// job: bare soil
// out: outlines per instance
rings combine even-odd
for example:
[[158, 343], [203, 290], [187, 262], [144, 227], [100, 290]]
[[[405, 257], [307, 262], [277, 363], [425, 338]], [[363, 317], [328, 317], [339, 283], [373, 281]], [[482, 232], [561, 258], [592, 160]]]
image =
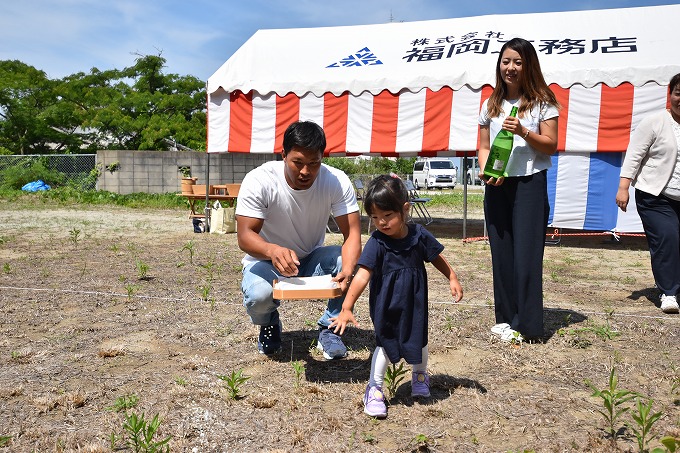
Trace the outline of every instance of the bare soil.
[[[421, 403], [410, 398], [410, 372], [390, 398], [388, 419], [378, 421], [363, 415], [361, 399], [368, 378], [373, 340], [365, 293], [356, 311], [362, 325], [344, 336], [351, 353], [346, 359], [327, 362], [316, 349], [316, 321], [324, 309], [325, 301], [283, 301], [282, 310], [284, 351], [269, 359], [256, 351], [257, 328], [250, 323], [240, 302], [240, 257], [235, 235], [194, 234], [185, 211], [138, 210], [117, 208], [25, 209], [0, 205], [0, 446], [0, 451], [112, 451], [126, 451], [125, 411], [116, 411], [116, 401], [125, 396], [136, 395], [138, 404], [126, 412], [162, 419], [156, 440], [169, 436], [171, 452], [355, 452], [439, 451], [443, 452], [566, 451], [638, 451], [637, 441], [627, 423], [637, 427], [628, 413], [615, 422], [618, 439], [606, 435], [602, 401], [594, 396], [586, 381], [605, 389], [613, 365], [621, 387], [653, 398], [655, 411], [663, 413], [651, 434], [680, 436], [680, 316], [660, 313], [644, 237], [625, 237], [619, 242], [600, 235], [564, 236], [557, 245], [547, 246], [544, 270], [546, 336], [543, 342], [515, 345], [498, 341], [488, 330], [494, 325], [489, 247], [485, 241], [462, 242], [462, 217], [458, 211], [435, 210], [430, 229], [446, 247], [445, 254], [459, 274], [466, 295], [461, 303], [453, 305], [445, 279], [430, 267], [430, 359], [432, 398]], [[247, 378], [236, 399], [230, 398], [224, 381], [217, 377], [241, 370]], [[467, 236], [484, 235], [478, 212], [467, 223]], [[293, 362], [305, 367], [297, 380]], [[341, 236], [330, 233], [327, 242], [338, 243]]]

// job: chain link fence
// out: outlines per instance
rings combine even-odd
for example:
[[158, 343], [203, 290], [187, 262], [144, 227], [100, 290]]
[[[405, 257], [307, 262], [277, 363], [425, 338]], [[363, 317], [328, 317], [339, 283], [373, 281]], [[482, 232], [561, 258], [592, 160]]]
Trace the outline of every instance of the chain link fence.
[[74, 185], [86, 190], [96, 189], [96, 178], [92, 177], [93, 171], [96, 167], [97, 159], [97, 154], [63, 154], [59, 155], [0, 155], [0, 184], [11, 175], [27, 171], [33, 167], [40, 165], [50, 172], [57, 172], [60, 176], [60, 183], [66, 185]]

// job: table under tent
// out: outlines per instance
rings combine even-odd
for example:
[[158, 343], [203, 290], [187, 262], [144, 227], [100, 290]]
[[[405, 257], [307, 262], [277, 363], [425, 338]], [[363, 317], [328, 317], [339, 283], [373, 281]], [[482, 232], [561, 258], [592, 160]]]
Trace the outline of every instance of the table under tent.
[[291, 121], [314, 120], [326, 130], [329, 156], [375, 155], [392, 157], [429, 156], [475, 156], [479, 141], [477, 119], [481, 104], [491, 94], [499, 48], [512, 37], [521, 37], [534, 42], [545, 77], [561, 104], [558, 151], [549, 170], [550, 226], [569, 229], [626, 232], [643, 231], [632, 197], [627, 214], [619, 211], [614, 202], [623, 156], [632, 131], [643, 117], [668, 106], [667, 85], [671, 77], [680, 71], [680, 61], [673, 52], [680, 5], [549, 13], [481, 16], [440, 20], [370, 25], [258, 31], [208, 79], [208, 153], [280, 153], [283, 133]]

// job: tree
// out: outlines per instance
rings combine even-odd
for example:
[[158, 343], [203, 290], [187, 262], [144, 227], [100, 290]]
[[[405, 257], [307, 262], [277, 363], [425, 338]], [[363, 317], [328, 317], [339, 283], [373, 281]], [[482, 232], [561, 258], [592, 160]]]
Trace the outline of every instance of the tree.
[[138, 57], [134, 66], [126, 68], [115, 75], [111, 80], [116, 82], [115, 89], [107, 103], [100, 105], [88, 125], [112, 139], [107, 148], [132, 149], [167, 149], [162, 139], [171, 138], [193, 149], [205, 149], [205, 126], [206, 122], [205, 107], [205, 84], [192, 76], [165, 75], [162, 71], [166, 60], [159, 56], [147, 56]]
[[100, 71], [95, 67], [88, 73], [77, 73], [60, 80], [51, 80], [41, 71], [17, 61], [0, 61], [0, 147], [19, 154], [61, 152], [91, 152], [97, 149], [167, 149], [163, 139], [171, 138], [191, 148], [204, 150], [206, 138], [205, 84], [193, 76], [165, 75], [162, 70], [166, 60], [159, 55], [139, 55], [133, 66], [119, 70]]
[[59, 115], [50, 108], [57, 102], [54, 91], [55, 82], [49, 80], [44, 72], [16, 60], [0, 61], [0, 147], [6, 148], [17, 154], [22, 154], [48, 152], [53, 146], [58, 149], [66, 146], [60, 139], [60, 133], [52, 128], [59, 123]]

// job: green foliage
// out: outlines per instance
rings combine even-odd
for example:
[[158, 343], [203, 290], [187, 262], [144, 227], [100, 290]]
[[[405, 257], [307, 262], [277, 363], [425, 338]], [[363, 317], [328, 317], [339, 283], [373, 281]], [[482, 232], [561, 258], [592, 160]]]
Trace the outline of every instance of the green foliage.
[[665, 450], [658, 448], [653, 449], [651, 453], [667, 453], [665, 452], [675, 453], [676, 451], [680, 451], [680, 438], [672, 436], [665, 436], [660, 439], [662, 444], [665, 448]]
[[291, 363], [295, 374], [295, 388], [299, 388], [301, 384], [302, 375], [303, 375], [305, 371], [305, 367], [303, 363], [302, 362], [298, 360]]
[[193, 240], [189, 240], [188, 242], [184, 244], [180, 251], [181, 252], [186, 250], [189, 253], [190, 263], [193, 264], [193, 259], [195, 252], [194, 248], [195, 244]]
[[631, 428], [636, 437], [640, 451], [642, 452], [647, 451], [647, 446], [649, 441], [653, 440], [654, 436], [650, 437], [651, 430], [653, 426], [663, 414], [660, 412], [652, 413], [653, 400], [649, 399], [647, 404], [643, 404], [641, 396], [636, 399], [636, 412], [631, 412], [631, 416], [638, 426], [631, 426]]
[[70, 241], [72, 242], [75, 247], [77, 247], [80, 237], [81, 230], [74, 227], [69, 232]]
[[636, 393], [618, 388], [618, 378], [616, 375], [616, 369], [612, 366], [609, 378], [609, 384], [608, 388], [600, 390], [595, 387], [590, 381], [586, 381], [587, 385], [593, 390], [592, 396], [601, 398], [605, 410], [597, 410], [605, 419], [608, 425], [607, 430], [610, 435], [615, 439], [617, 436], [616, 421], [626, 412], [631, 408], [623, 406], [624, 404], [638, 396]]
[[329, 157], [322, 160], [325, 164], [339, 169], [345, 172], [350, 178], [356, 175], [375, 175], [393, 173], [404, 175], [412, 173], [413, 164], [417, 158], [398, 158], [394, 160], [382, 157], [373, 157], [369, 159], [355, 159], [343, 157]]
[[113, 405], [106, 408], [108, 410], [117, 412], [126, 411], [137, 406], [139, 399], [139, 397], [133, 394], [128, 395], [124, 395], [116, 399]]
[[3, 447], [9, 445], [9, 443], [12, 439], [12, 436], [10, 436], [0, 435], [0, 447]]
[[7, 189], [12, 189], [19, 190], [26, 184], [33, 181], [41, 180], [53, 187], [59, 186], [64, 184], [64, 178], [63, 174], [56, 170], [47, 168], [43, 161], [39, 160], [34, 162], [28, 167], [21, 164], [14, 165], [6, 168], [0, 171], [0, 188]]
[[228, 392], [230, 399], [234, 400], [240, 398], [241, 394], [241, 386], [251, 377], [242, 375], [243, 371], [244, 370], [240, 369], [236, 371], [232, 371], [230, 375], [217, 375], [218, 378], [224, 382]]
[[397, 389], [399, 385], [405, 378], [407, 372], [404, 367], [404, 362], [400, 361], [398, 365], [394, 363], [391, 364], [386, 371], [384, 379], [384, 384], [390, 396], [393, 397], [396, 393]]
[[139, 258], [135, 258], [135, 264], [137, 269], [138, 275], [139, 280], [143, 280], [147, 278], [147, 275], [150, 268], [148, 264], [143, 261]]
[[154, 441], [153, 439], [157, 432], [161, 421], [157, 413], [150, 422], [145, 419], [145, 413], [140, 414], [132, 413], [126, 417], [123, 427], [127, 434], [126, 445], [135, 452], [155, 453], [156, 452], [170, 452], [168, 444], [171, 439], [171, 435], [160, 441]]
[[61, 206], [67, 206], [78, 204], [113, 206], [120, 206], [130, 208], [158, 208], [163, 209], [186, 208], [187, 204], [186, 200], [173, 193], [157, 194], [138, 193], [123, 195], [105, 191], [91, 190], [83, 190], [66, 186], [50, 190], [33, 193], [27, 193], [20, 191], [0, 191], [0, 199], [16, 202], [20, 197], [23, 205], [37, 204], [41, 202]]

